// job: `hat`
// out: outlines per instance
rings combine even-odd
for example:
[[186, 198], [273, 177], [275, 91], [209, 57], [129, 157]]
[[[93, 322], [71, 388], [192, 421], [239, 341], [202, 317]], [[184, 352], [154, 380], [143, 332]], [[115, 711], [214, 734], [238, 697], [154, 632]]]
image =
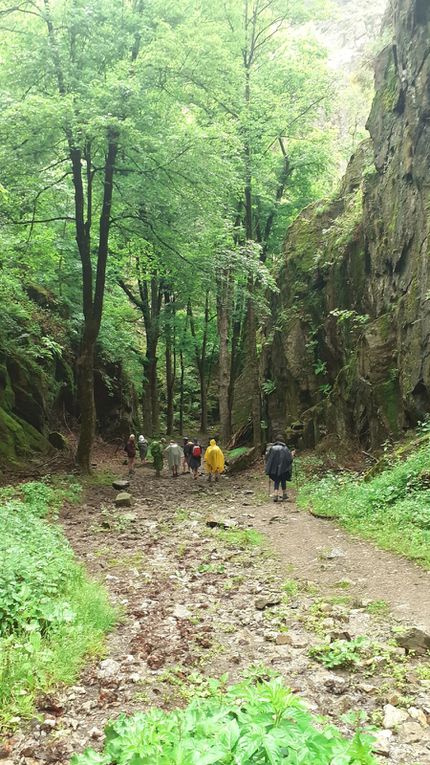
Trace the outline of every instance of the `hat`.
[[145, 440], [143, 435], [140, 435], [138, 440], [140, 441], [138, 442], [144, 442], [144, 440]]

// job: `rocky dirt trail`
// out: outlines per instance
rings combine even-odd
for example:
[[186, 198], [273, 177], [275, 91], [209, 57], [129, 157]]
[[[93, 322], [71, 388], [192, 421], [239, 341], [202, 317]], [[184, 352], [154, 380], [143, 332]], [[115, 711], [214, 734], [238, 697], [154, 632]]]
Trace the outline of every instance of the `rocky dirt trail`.
[[[88, 486], [83, 506], [66, 508], [61, 516], [65, 531], [76, 552], [93, 575], [105, 583], [122, 612], [121, 622], [109, 638], [105, 658], [87, 667], [78, 684], [39, 700], [40, 718], [0, 747], [0, 765], [67, 765], [72, 752], [102, 747], [104, 724], [121, 712], [130, 713], [156, 705], [166, 708], [185, 703], [194, 695], [206, 695], [209, 677], [228, 675], [229, 682], [247, 674], [258, 676], [274, 671], [283, 675], [287, 684], [317, 713], [324, 714], [349, 735], [358, 724], [357, 718], [344, 720], [345, 713], [363, 711], [379, 731], [376, 748], [382, 761], [402, 765], [430, 765], [430, 668], [427, 656], [407, 652], [423, 636], [418, 632], [405, 640], [401, 633], [403, 625], [429, 628], [429, 575], [409, 563], [352, 538], [332, 524], [297, 511], [292, 502], [274, 504], [268, 499], [265, 481], [253, 474], [224, 478], [217, 486], [185, 477], [156, 479], [151, 468], [139, 466], [131, 482], [132, 507], [114, 508], [115, 493], [110, 484]], [[350, 640], [364, 635], [368, 640], [352, 652], [358, 666], [325, 667], [310, 654], [326, 640]]]

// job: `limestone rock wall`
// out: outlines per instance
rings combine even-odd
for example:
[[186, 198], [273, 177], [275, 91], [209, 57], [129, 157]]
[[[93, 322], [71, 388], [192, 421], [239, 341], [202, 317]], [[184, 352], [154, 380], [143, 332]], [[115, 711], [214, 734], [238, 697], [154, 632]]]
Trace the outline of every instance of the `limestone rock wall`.
[[280, 293], [273, 298], [273, 322], [268, 328], [261, 375], [273, 390], [267, 398], [266, 412], [272, 433], [281, 428], [289, 430], [289, 439], [310, 447], [331, 433], [342, 439], [354, 436], [365, 446], [373, 446], [411, 426], [430, 412], [430, 64], [430, 0], [394, 0], [394, 41], [377, 58], [375, 75], [376, 93], [368, 123], [370, 140], [361, 146], [351, 161], [337, 198], [308, 207], [286, 234], [285, 259], [279, 275]]

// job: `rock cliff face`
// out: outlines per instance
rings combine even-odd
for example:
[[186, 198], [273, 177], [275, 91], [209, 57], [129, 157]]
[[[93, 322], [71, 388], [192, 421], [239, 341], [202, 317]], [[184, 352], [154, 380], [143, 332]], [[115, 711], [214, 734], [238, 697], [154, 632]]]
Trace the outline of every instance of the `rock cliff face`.
[[[67, 332], [67, 321], [60, 321], [56, 300], [42, 287], [32, 284], [25, 287], [29, 299], [15, 316], [13, 324], [15, 343], [8, 337], [0, 337], [0, 474], [3, 466], [10, 466], [53, 451], [53, 447], [62, 448], [63, 440], [57, 431], [66, 431], [80, 420], [76, 396], [76, 377], [75, 360], [77, 351], [72, 338]], [[137, 405], [134, 388], [120, 364], [109, 364], [100, 352], [96, 357], [95, 386], [98, 431], [105, 437], [125, 436], [136, 421]], [[50, 353], [49, 348], [61, 348], [61, 353]], [[41, 340], [40, 333], [43, 327], [45, 346]]]
[[266, 415], [273, 432], [283, 427], [301, 445], [312, 446], [327, 435], [358, 438], [363, 445], [374, 446], [421, 420], [430, 409], [430, 0], [394, 0], [394, 41], [377, 57], [375, 77], [376, 92], [368, 124], [370, 140], [361, 146], [351, 161], [338, 196], [328, 202], [315, 204], [306, 209], [288, 232], [285, 245], [285, 259], [279, 275], [280, 293], [273, 298], [273, 325], [268, 328], [263, 363], [268, 398]]

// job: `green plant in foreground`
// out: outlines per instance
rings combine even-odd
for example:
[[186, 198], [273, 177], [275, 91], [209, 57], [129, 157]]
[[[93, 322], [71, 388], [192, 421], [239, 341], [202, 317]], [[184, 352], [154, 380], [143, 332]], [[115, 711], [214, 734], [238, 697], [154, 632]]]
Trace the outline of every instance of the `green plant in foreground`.
[[369, 640], [365, 637], [358, 637], [352, 640], [336, 640], [331, 643], [323, 644], [314, 647], [310, 649], [309, 654], [311, 656], [328, 668], [351, 666], [358, 666], [361, 662], [363, 649], [369, 648]]
[[308, 712], [303, 704], [277, 679], [255, 684], [246, 681], [223, 692], [215, 689], [210, 698], [194, 700], [184, 709], [167, 712], [155, 708], [129, 718], [122, 716], [107, 727], [105, 747], [102, 753], [89, 750], [72, 758], [71, 765], [244, 765], [377, 765], [371, 751], [371, 738], [360, 729], [349, 741], [333, 726], [328, 725]]
[[29, 717], [34, 713], [34, 701], [38, 692], [47, 690], [57, 682], [73, 682], [87, 655], [99, 655], [103, 650], [103, 636], [115, 621], [116, 615], [100, 585], [87, 579], [85, 572], [75, 559], [67, 541], [59, 529], [45, 520], [46, 515], [57, 512], [63, 499], [70, 500], [69, 487], [55, 489], [44, 483], [31, 482], [2, 493], [4, 500], [0, 510], [2, 533], [0, 540], [0, 557], [2, 564], [0, 571], [0, 724], [6, 727], [14, 716]]

